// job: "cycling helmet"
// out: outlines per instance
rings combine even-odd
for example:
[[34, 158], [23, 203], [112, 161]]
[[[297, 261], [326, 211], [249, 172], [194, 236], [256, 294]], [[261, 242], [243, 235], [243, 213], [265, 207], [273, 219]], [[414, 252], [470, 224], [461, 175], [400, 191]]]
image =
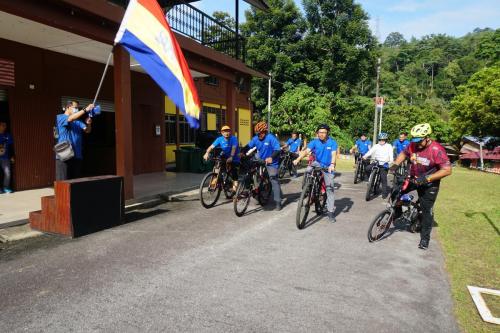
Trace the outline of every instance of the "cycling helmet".
[[316, 132], [317, 132], [322, 129], [326, 129], [329, 133], [330, 129], [330, 127], [326, 124], [322, 124], [318, 126]]
[[254, 130], [257, 133], [265, 132], [268, 131], [268, 126], [266, 122], [260, 121], [262, 122], [259, 122], [255, 125]]
[[419, 124], [414, 126], [411, 130], [412, 142], [419, 142], [424, 138], [428, 136], [432, 133], [432, 129], [429, 123], [423, 123], [423, 124]]
[[382, 132], [378, 134], [378, 140], [387, 140], [388, 138], [388, 134], [384, 132]]

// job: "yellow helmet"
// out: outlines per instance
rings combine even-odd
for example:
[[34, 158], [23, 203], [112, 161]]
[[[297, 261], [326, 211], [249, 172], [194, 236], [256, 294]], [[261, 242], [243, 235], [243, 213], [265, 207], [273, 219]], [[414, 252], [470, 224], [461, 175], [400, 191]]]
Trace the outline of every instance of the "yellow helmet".
[[422, 140], [424, 138], [432, 134], [432, 129], [429, 123], [422, 123], [424, 124], [419, 124], [414, 126], [411, 130], [412, 141], [414, 142], [418, 142]]

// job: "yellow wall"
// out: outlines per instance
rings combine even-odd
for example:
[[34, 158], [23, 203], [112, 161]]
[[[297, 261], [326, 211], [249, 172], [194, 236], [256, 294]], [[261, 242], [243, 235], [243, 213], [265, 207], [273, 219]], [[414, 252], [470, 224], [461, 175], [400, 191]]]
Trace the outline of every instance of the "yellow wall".
[[245, 145], [250, 141], [251, 137], [251, 115], [250, 110], [241, 108], [238, 109], [239, 138], [239, 142], [241, 146]]
[[176, 114], [176, 108], [174, 103], [166, 96], [165, 97], [165, 113], [170, 114]]

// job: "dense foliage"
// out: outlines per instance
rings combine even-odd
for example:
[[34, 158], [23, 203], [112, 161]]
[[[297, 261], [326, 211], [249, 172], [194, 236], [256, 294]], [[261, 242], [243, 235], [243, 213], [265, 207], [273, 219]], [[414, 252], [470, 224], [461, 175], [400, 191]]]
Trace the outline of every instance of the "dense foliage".
[[[295, 129], [312, 136], [316, 125], [323, 122], [332, 125], [334, 135], [345, 148], [362, 132], [371, 132], [373, 128], [376, 64], [377, 57], [382, 59], [380, 94], [385, 97], [383, 128], [394, 139], [400, 131], [409, 130], [416, 122], [432, 123], [437, 139], [447, 142], [456, 142], [463, 135], [498, 135], [500, 120], [499, 102], [500, 30], [478, 29], [460, 38], [443, 35], [432, 35], [407, 41], [401, 33], [395, 32], [388, 35], [384, 43], [379, 43], [369, 29], [367, 15], [359, 4], [351, 0], [303, 0], [303, 14], [292, 0], [269, 0], [270, 12], [253, 9], [246, 12], [246, 22], [241, 29], [247, 40], [247, 61], [251, 66], [266, 73], [271, 72], [273, 80], [271, 124], [274, 132], [285, 134]], [[257, 118], [267, 118], [267, 80], [253, 79], [252, 94]], [[219, 17], [227, 22], [227, 18], [218, 13]]]

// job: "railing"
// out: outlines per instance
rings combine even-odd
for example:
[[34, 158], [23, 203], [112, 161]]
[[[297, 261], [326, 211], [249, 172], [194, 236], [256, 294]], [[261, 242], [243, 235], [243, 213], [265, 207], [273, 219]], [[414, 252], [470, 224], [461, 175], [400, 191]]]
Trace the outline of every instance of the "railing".
[[188, 4], [180, 4], [172, 7], [167, 13], [167, 19], [171, 28], [175, 31], [193, 39], [204, 45], [226, 54], [234, 58], [245, 61], [246, 50], [245, 49], [245, 39], [241, 36], [237, 35], [236, 31], [232, 29], [196, 8]]

